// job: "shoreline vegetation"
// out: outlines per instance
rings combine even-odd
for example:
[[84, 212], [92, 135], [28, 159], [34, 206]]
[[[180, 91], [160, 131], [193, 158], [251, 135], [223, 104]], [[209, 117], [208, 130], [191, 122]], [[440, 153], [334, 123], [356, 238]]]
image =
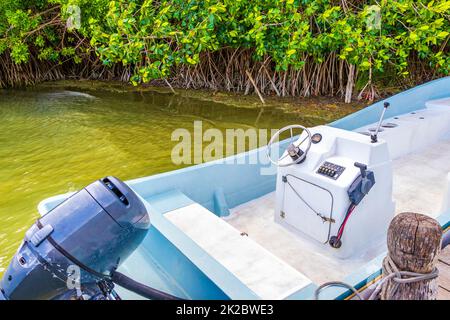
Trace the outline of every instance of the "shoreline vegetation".
[[95, 91], [101, 91], [117, 93], [133, 93], [138, 94], [153, 93], [173, 95], [180, 98], [195, 99], [200, 100], [205, 102], [218, 103], [237, 108], [245, 108], [258, 109], [265, 108], [269, 109], [274, 108], [281, 110], [287, 113], [309, 118], [315, 118], [324, 123], [328, 123], [357, 111], [369, 105], [371, 102], [364, 100], [354, 100], [349, 103], [346, 103], [337, 97], [318, 97], [314, 96], [308, 97], [279, 97], [275, 96], [265, 97], [265, 105], [262, 104], [257, 95], [252, 94], [246, 95], [239, 93], [224, 91], [213, 91], [206, 89], [199, 89], [195, 90], [178, 88], [172, 89], [166, 86], [153, 86], [149, 84], [143, 84], [136, 86], [129, 83], [114, 80], [110, 81], [92, 80], [59, 80], [55, 81], [47, 81], [28, 88], [33, 89], [43, 89], [48, 88], [52, 90], [56, 89], [87, 92], [95, 96]]
[[256, 95], [262, 104], [268, 104], [273, 97], [331, 97], [347, 103], [358, 101], [371, 101], [433, 79], [448, 75], [450, 70], [449, 40], [450, 36], [450, 0], [421, 1], [293, 0], [278, 1], [274, 0], [225, 0], [221, 1], [163, 0], [159, 1], [143, 0], [13, 0], [0, 3], [0, 84], [2, 88], [32, 85], [46, 81], [80, 79], [111, 81], [167, 87], [170, 91], [190, 89], [207, 89], [220, 96], [225, 92]]

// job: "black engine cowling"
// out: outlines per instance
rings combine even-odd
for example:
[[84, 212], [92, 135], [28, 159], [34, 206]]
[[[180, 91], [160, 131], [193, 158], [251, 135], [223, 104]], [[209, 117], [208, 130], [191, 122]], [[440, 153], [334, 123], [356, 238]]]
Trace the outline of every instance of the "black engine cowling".
[[150, 219], [144, 204], [133, 190], [120, 180], [114, 177], [107, 177], [96, 181], [71, 196], [38, 220], [26, 233], [25, 238], [18, 251], [12, 260], [0, 284], [1, 294], [4, 299], [51, 299], [66, 298], [70, 292], [98, 292], [98, 283], [105, 279], [110, 279], [112, 274], [117, 268], [137, 247], [145, 236], [150, 226]]

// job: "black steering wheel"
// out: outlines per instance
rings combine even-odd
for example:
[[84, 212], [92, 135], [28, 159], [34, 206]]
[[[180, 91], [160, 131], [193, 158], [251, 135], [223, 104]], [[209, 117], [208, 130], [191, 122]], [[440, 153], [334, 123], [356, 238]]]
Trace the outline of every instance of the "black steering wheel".
[[[294, 164], [298, 164], [304, 161], [309, 150], [311, 146], [312, 140], [312, 136], [309, 130], [305, 127], [301, 125], [289, 125], [278, 130], [272, 137], [269, 142], [267, 146], [267, 155], [270, 161], [275, 165], [281, 167], [285, 167], [290, 166]], [[272, 159], [271, 154], [271, 148], [274, 142], [279, 139], [280, 134], [290, 129], [290, 136], [291, 142], [285, 150], [286, 154], [282, 156], [276, 161]], [[293, 142], [294, 135], [293, 133], [293, 129], [300, 129], [304, 130], [308, 135], [301, 141], [299, 143]], [[300, 149], [300, 147], [307, 139], [307, 144], [304, 150]], [[289, 155], [292, 160], [287, 162], [283, 160]]]

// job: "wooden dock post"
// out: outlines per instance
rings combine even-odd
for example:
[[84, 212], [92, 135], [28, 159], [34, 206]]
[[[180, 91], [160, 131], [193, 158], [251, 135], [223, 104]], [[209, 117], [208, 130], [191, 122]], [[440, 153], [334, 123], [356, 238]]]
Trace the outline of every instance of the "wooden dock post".
[[[389, 227], [387, 237], [388, 255], [383, 262], [383, 276], [385, 277], [394, 271], [396, 267], [399, 271], [407, 271], [422, 274], [429, 274], [435, 271], [437, 261], [441, 248], [442, 230], [440, 225], [435, 219], [421, 214], [408, 212], [397, 215], [392, 221]], [[432, 300], [436, 299], [438, 288], [437, 277], [408, 283], [400, 283], [396, 282], [392, 279], [387, 280], [383, 286], [381, 292], [381, 300]]]

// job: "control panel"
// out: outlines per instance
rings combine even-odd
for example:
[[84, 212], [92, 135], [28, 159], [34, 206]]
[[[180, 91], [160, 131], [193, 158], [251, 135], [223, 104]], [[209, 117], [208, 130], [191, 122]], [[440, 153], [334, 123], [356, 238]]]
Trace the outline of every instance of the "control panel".
[[321, 165], [317, 171], [317, 173], [326, 176], [335, 180], [339, 178], [339, 177], [345, 169], [346, 168], [326, 161]]
[[[395, 212], [395, 205], [392, 198], [392, 164], [387, 142], [380, 139], [379, 143], [372, 143], [370, 138], [355, 132], [325, 125], [308, 128], [311, 138], [311, 144], [303, 163], [294, 163], [286, 150], [286, 155], [277, 169], [276, 206], [274, 213], [274, 221], [306, 242], [310, 241], [317, 245], [317, 249], [326, 255], [341, 259], [363, 259], [367, 261], [375, 257], [378, 252], [372, 249], [374, 243], [380, 244], [386, 241], [386, 232]], [[304, 129], [295, 144], [306, 150], [306, 143], [300, 144], [309, 134]]]

